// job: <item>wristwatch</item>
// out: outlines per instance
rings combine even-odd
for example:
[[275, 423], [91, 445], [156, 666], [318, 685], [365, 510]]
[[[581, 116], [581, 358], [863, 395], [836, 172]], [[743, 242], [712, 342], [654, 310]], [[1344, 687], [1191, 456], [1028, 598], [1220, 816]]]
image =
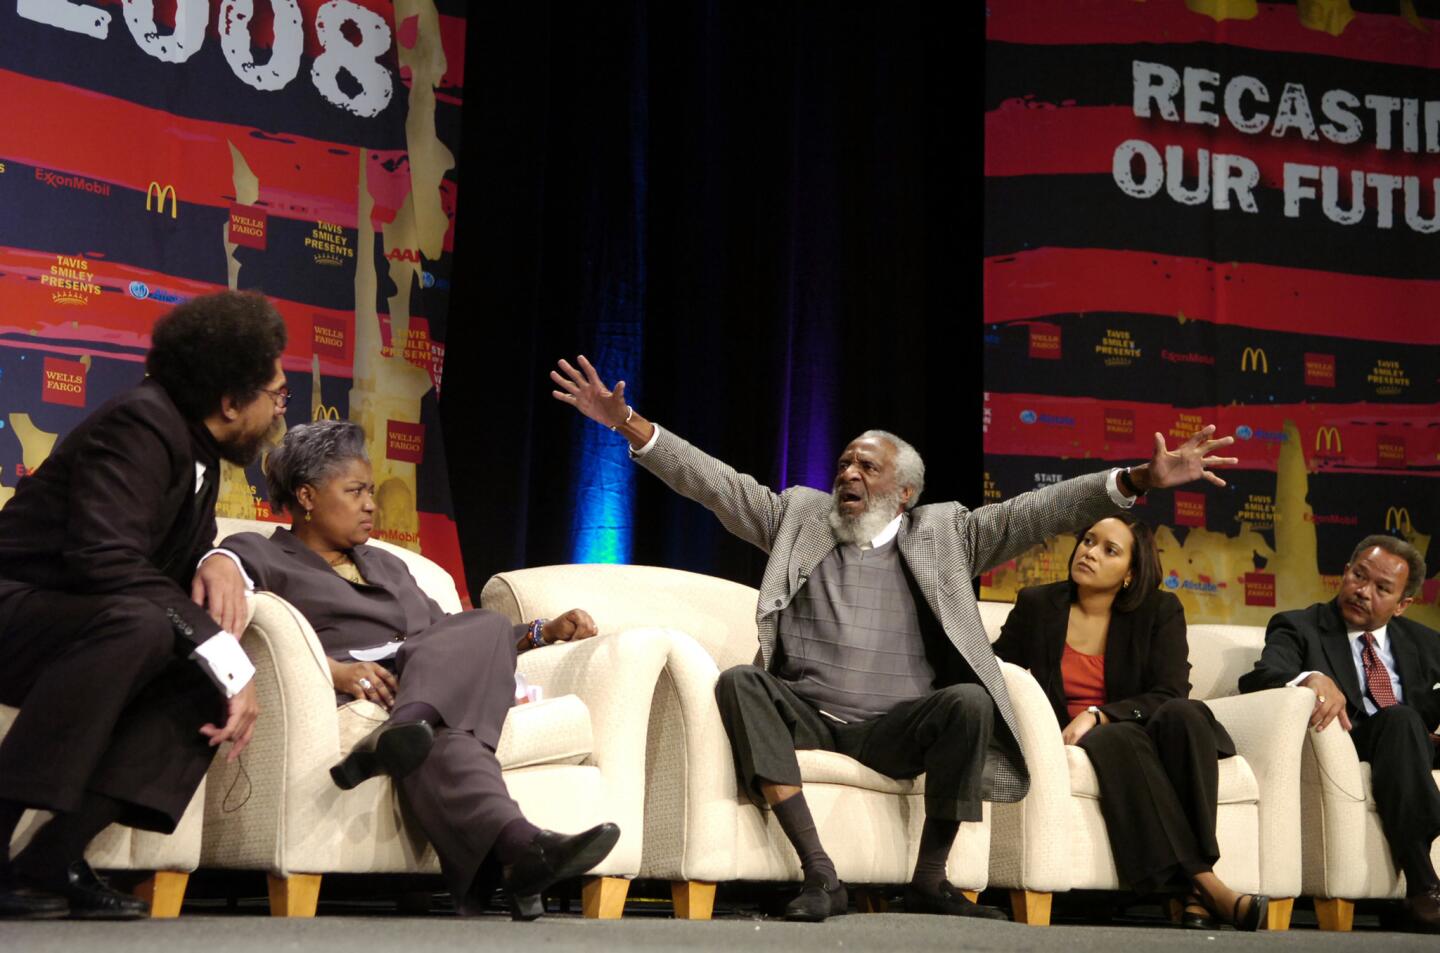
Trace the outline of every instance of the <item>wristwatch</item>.
[[1085, 709], [1086, 712], [1094, 715], [1097, 725], [1102, 724], [1102, 711], [1098, 706], [1092, 705]]

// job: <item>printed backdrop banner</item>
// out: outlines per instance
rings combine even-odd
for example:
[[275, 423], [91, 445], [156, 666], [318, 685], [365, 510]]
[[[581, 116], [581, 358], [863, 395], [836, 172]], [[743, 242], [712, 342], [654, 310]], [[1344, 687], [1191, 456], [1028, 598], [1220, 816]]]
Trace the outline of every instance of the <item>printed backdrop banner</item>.
[[[293, 396], [288, 420], [352, 419], [366, 428], [377, 487], [377, 537], [430, 555], [463, 582], [436, 409], [442, 378], [455, 203], [455, 155], [459, 137], [465, 24], [463, 2], [402, 0], [0, 0], [0, 81], [8, 116], [0, 126], [0, 506], [13, 494], [17, 479], [40, 465], [57, 440], [112, 395], [139, 382], [152, 322], [177, 302], [223, 288], [263, 291], [284, 315], [290, 334], [284, 365]], [[221, 516], [272, 518], [259, 464], [245, 471], [226, 463], [218, 509]]]
[[[1086, 472], [1146, 459], [1159, 432], [1172, 446], [1208, 422], [1237, 438], [1224, 489], [1204, 483], [1145, 497], [1137, 511], [1159, 531], [1165, 585], [1180, 597], [1191, 621], [1264, 624], [1273, 612], [1330, 598], [1351, 548], [1366, 534], [1391, 531], [1416, 543], [1434, 568], [1440, 557], [1427, 546], [1440, 520], [1440, 266], [1440, 23], [1429, 0], [1302, 0], [1290, 4], [1239, 0], [997, 0], [988, 4], [986, 76], [985, 442], [987, 499], [999, 499]], [[1074, 536], [1037, 548], [981, 579], [986, 598], [1012, 599], [1018, 588], [1065, 577]], [[1440, 624], [1440, 578], [1431, 575], [1410, 613], [1430, 625]]]

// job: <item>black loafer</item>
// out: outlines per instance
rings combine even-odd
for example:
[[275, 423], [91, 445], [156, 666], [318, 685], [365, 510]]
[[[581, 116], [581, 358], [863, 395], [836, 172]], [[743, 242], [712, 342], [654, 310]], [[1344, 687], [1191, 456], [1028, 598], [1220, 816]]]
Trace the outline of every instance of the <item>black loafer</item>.
[[520, 859], [503, 867], [502, 884], [510, 897], [512, 918], [518, 920], [534, 920], [544, 913], [542, 892], [553, 884], [585, 873], [603, 860], [618, 842], [620, 830], [617, 824], [606, 822], [578, 834], [566, 835], [551, 831], [542, 831], [536, 835]]
[[924, 913], [998, 920], [1009, 920], [1002, 910], [973, 902], [947, 881], [942, 881], [937, 892], [918, 889], [914, 884], [907, 886], [905, 893], [905, 910], [910, 913]]
[[822, 879], [811, 880], [807, 879], [798, 895], [786, 905], [784, 915], [786, 920], [801, 922], [821, 922], [830, 917], [842, 915], [848, 913], [848, 893], [843, 883], [837, 880], [834, 887], [828, 889]]
[[1221, 927], [1221, 923], [1210, 914], [1198, 896], [1192, 894], [1181, 898], [1171, 899], [1171, 919], [1182, 928], [1191, 930], [1218, 931]]
[[6, 865], [0, 868], [0, 919], [27, 920], [41, 920], [62, 918], [68, 915], [70, 907], [68, 901], [58, 893], [37, 889], [23, 885], [14, 879]]
[[67, 903], [69, 917], [73, 919], [126, 920], [146, 918], [150, 912], [149, 904], [139, 898], [113, 889], [97, 876], [87, 862], [82, 859], [72, 863], [66, 868], [63, 881], [43, 882], [28, 877], [16, 870], [14, 880], [18, 886], [54, 896]]
[[366, 780], [381, 774], [386, 774], [397, 780], [406, 776], [424, 761], [434, 741], [434, 731], [431, 725], [423, 719], [396, 723], [387, 722], [362, 739], [342, 761], [330, 769], [332, 780], [342, 790], [351, 790]]

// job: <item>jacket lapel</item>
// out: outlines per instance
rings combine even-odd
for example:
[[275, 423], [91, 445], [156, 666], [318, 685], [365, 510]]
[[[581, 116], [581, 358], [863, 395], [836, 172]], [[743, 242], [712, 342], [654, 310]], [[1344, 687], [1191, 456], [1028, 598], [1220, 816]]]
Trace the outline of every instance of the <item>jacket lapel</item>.
[[1064, 585], [1055, 585], [1049, 595], [1050, 606], [1043, 619], [1040, 646], [1047, 654], [1047, 675], [1045, 689], [1052, 697], [1064, 698], [1062, 666], [1068, 631], [1068, 622], [1070, 606], [1069, 587]]
[[788, 568], [789, 595], [793, 595], [823, 559], [836, 548], [837, 542], [833, 530], [826, 519], [822, 516], [808, 521], [802, 525], [794, 544]]
[[1362, 689], [1358, 680], [1352, 651], [1346, 629], [1336, 603], [1332, 601], [1321, 613], [1321, 646], [1331, 670], [1335, 675], [1335, 680], [1345, 694], [1347, 701], [1353, 709], [1363, 714], [1365, 710]]
[[1409, 700], [1414, 692], [1422, 692], [1431, 687], [1419, 683], [1424, 681], [1417, 647], [1408, 628], [1402, 620], [1392, 617], [1387, 630], [1392, 654], [1404, 697]]
[[1130, 685], [1134, 678], [1134, 667], [1131, 661], [1139, 655], [1135, 642], [1135, 612], [1122, 613], [1112, 610], [1107, 630], [1104, 663], [1105, 690], [1106, 702], [1126, 698], [1139, 693]]
[[911, 532], [911, 517], [907, 514], [901, 522], [896, 541], [903, 560], [925, 599], [927, 606], [946, 632], [950, 631], [943, 614], [940, 595], [937, 589], [940, 575], [936, 571], [935, 541], [932, 532], [928, 529]]

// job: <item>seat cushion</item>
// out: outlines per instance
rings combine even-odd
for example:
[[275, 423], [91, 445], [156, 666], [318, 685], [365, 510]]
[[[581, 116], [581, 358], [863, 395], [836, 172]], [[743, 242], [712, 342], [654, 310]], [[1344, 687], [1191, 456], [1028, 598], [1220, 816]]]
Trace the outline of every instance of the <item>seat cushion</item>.
[[[588, 759], [594, 748], [592, 727], [589, 710], [577, 695], [565, 695], [513, 707], [510, 711], [502, 730], [496, 754], [503, 770], [546, 764], [580, 764]], [[340, 749], [343, 754], [385, 721], [388, 715], [379, 705], [368, 701], [354, 701], [342, 706], [339, 710]]]
[[803, 783], [833, 783], [882, 793], [906, 795], [924, 793], [924, 775], [912, 780], [899, 780], [888, 777], [864, 766], [854, 759], [838, 753], [820, 750], [801, 750], [796, 752]]
[[[1219, 781], [1218, 804], [1258, 803], [1258, 782], [1245, 758], [1237, 755], [1219, 761]], [[1097, 776], [1088, 757], [1082, 749], [1076, 746], [1066, 746], [1065, 750], [1070, 774], [1072, 796], [1099, 800], [1100, 795]]]
[[[1366, 761], [1359, 761], [1363, 789], [1365, 793], [1367, 811], [1372, 812], [1377, 811], [1371, 774], [1371, 764]], [[1440, 770], [1432, 771], [1432, 776], [1438, 788], [1440, 786]]]

